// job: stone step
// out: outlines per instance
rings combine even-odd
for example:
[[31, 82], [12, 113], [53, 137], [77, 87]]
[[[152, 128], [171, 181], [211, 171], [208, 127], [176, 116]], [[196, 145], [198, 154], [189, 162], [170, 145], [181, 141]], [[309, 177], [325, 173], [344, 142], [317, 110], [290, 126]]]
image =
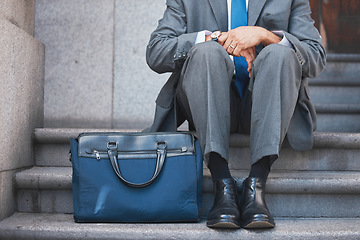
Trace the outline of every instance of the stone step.
[[81, 133], [88, 132], [136, 132], [141, 130], [130, 129], [132, 130], [122, 129], [95, 129], [65, 128], [37, 128], [34, 132], [34, 137], [36, 142], [35, 147], [35, 165], [40, 166], [71, 166], [71, 162], [69, 161], [70, 139], [75, 138]]
[[[316, 132], [314, 135], [314, 145], [312, 150], [304, 151], [298, 151], [291, 149], [285, 139], [279, 158], [274, 164], [272, 168], [275, 170], [280, 170], [285, 171], [289, 170], [302, 171], [360, 171], [360, 133], [324, 133]], [[249, 136], [240, 134], [232, 134], [230, 137], [230, 168], [235, 170], [250, 169], [250, 161]]]
[[[311, 101], [315, 104], [355, 104], [359, 105], [360, 103], [360, 84], [359, 82], [359, 86], [310, 86], [309, 88]], [[360, 69], [360, 64], [359, 67]], [[360, 78], [359, 81], [360, 82]]]
[[247, 239], [251, 240], [266, 239], [322, 239], [326, 240], [335, 239], [346, 239], [348, 240], [360, 238], [360, 219], [354, 218], [339, 218], [335, 219], [319, 218], [276, 218], [276, 228], [268, 230], [247, 230], [243, 229], [235, 230], [216, 230], [205, 227], [205, 219], [199, 223], [153, 224], [87, 224], [83, 224], [73, 223], [72, 215], [66, 214], [35, 214], [17, 213], [12, 216], [0, 222], [0, 239], [6, 240], [19, 239], [90, 239], [130, 239], [134, 240], [139, 239], [208, 239]]
[[360, 74], [359, 76], [360, 68], [360, 54], [328, 54], [327, 59], [327, 64], [325, 69], [319, 76], [315, 78], [309, 79], [309, 85], [312, 86], [360, 86]]
[[317, 112], [317, 120], [318, 124], [317, 128], [317, 132], [332, 132], [353, 133], [355, 132], [360, 133], [360, 90], [358, 94], [359, 98], [358, 104], [314, 104]]
[[[280, 154], [280, 158], [274, 163], [274, 169], [283, 170], [306, 170], [345, 171], [360, 170], [360, 134], [340, 133], [322, 133], [318, 132], [314, 134], [314, 149], [307, 151], [296, 151], [290, 148], [286, 142], [285, 142]], [[35, 149], [36, 163], [37, 166], [71, 166], [69, 159], [69, 142], [71, 137], [76, 137], [80, 132], [117, 131], [122, 132], [135, 130], [94, 129], [57, 129], [45, 128], [35, 130], [35, 138], [37, 142]], [[250, 163], [249, 136], [241, 134], [232, 134], [230, 137], [230, 166], [232, 170], [250, 169]]]
[[[358, 200], [360, 196], [360, 171], [346, 171], [342, 172], [326, 171], [278, 171], [274, 170], [270, 175], [267, 185], [267, 202], [270, 209], [274, 216], [279, 217], [360, 217], [360, 203]], [[73, 213], [72, 196], [71, 167], [35, 167], [16, 174], [15, 179], [17, 190], [18, 212], [52, 213]], [[210, 210], [213, 200], [212, 183], [209, 171], [204, 168], [203, 197], [202, 216], [205, 217]], [[232, 171], [232, 175], [237, 181], [240, 190], [242, 182], [249, 172], [245, 171]]]
[[360, 104], [360, 54], [329, 54], [327, 60], [327, 65], [325, 69], [317, 78], [309, 79], [310, 91], [310, 95], [311, 99], [314, 104]]

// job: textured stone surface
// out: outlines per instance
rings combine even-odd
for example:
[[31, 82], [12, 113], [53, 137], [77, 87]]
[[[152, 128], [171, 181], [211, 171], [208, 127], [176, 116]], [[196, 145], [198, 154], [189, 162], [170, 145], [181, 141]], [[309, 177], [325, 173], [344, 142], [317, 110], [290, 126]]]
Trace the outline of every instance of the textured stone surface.
[[[332, 57], [328, 56], [333, 59], [332, 61], [328, 61], [325, 69], [318, 77], [313, 79], [309, 79], [310, 85], [335, 86], [350, 85], [350, 86], [355, 85], [359, 86], [360, 82], [359, 75], [360, 55], [357, 55], [352, 61], [345, 59], [348, 58], [349, 60], [349, 55], [332, 55]], [[337, 60], [336, 57], [338, 56], [340, 57]], [[342, 61], [341, 57], [345, 57]]]
[[36, 18], [35, 37], [46, 45], [45, 84], [45, 126], [90, 127], [111, 128], [113, 85], [113, 64], [114, 0], [79, 0], [75, 1], [69, 0], [36, 0]]
[[43, 190], [39, 191], [33, 190], [23, 190], [21, 189], [17, 191], [17, 201], [18, 207], [17, 211], [20, 212], [45, 213], [73, 213], [72, 190]]
[[76, 138], [79, 134], [83, 133], [92, 132], [138, 132], [141, 130], [131, 129], [93, 129], [89, 128], [85, 129], [85, 128], [80, 129], [74, 128], [37, 128], [39, 129], [35, 129], [35, 133], [34, 134], [37, 142], [40, 143], [44, 143], [48, 144], [53, 143], [69, 143], [71, 138]]
[[151, 71], [148, 67], [145, 60], [145, 50], [150, 34], [155, 28], [165, 8], [165, 0], [148, 1], [144, 0], [136, 1], [124, 1], [108, 0], [99, 2], [95, 0], [87, 1], [83, 0], [73, 1], [39, 0], [36, 3], [36, 21], [35, 36], [46, 45], [45, 100], [45, 126], [56, 127], [143, 128], [151, 123], [155, 105], [155, 99], [161, 87], [168, 77], [168, 74], [159, 75]]
[[28, 170], [22, 171], [16, 174], [15, 178], [16, 186], [20, 189], [57, 189], [55, 190], [71, 189], [72, 183], [71, 177], [72, 177], [72, 167], [35, 167]]
[[318, 125], [317, 132], [339, 132], [360, 133], [360, 115], [359, 113], [351, 114], [337, 114], [325, 113], [321, 113], [317, 115], [318, 119]]
[[13, 182], [13, 176], [15, 172], [16, 171], [3, 171], [5, 172], [0, 172], [0, 221], [6, 217], [10, 216], [16, 209], [15, 190]]
[[[330, 171], [273, 171], [270, 175], [267, 184], [267, 202], [270, 209], [274, 216], [281, 217], [360, 217], [360, 203], [358, 200], [360, 193], [360, 173], [355, 171], [338, 172]], [[72, 208], [71, 179], [71, 167], [52, 167], [48, 168], [36, 167], [16, 174], [16, 182], [18, 189], [18, 210], [22, 212], [70, 213], [74, 210]], [[202, 216], [206, 216], [212, 206], [213, 198], [213, 188], [209, 170], [204, 170]], [[237, 179], [239, 191], [243, 180], [247, 176], [248, 171], [232, 171], [232, 175]]]
[[[280, 157], [274, 164], [274, 169], [289, 170], [337, 170], [341, 171], [360, 170], [360, 134], [328, 133], [315, 133], [314, 140], [314, 149], [309, 151], [296, 151], [291, 149], [285, 141]], [[104, 130], [96, 129], [35, 129], [35, 136], [37, 144], [35, 149], [36, 157], [36, 164], [39, 166], [71, 166], [69, 159], [69, 145], [70, 137], [75, 137], [82, 132], [111, 131], [116, 131], [125, 132], [130, 130], [116, 130], [108, 129]], [[233, 169], [249, 169], [250, 165], [249, 136], [240, 134], [232, 134], [230, 138], [230, 167]]]
[[[341, 171], [352, 170], [360, 170], [360, 149], [345, 149], [328, 147], [330, 148], [318, 148], [308, 151], [296, 151], [289, 148], [284, 148], [281, 150], [280, 157], [275, 163], [273, 167], [275, 169], [288, 170], [337, 170]], [[69, 154], [70, 144], [41, 144], [37, 146], [35, 151], [36, 155], [36, 166], [71, 166], [71, 162], [69, 160]], [[230, 168], [235, 169], [250, 169], [250, 150], [247, 148], [238, 148], [232, 147], [230, 150]]]
[[64, 214], [28, 214], [18, 213], [0, 223], [0, 239], [56, 239], [104, 239], [104, 235], [108, 239], [210, 239], [257, 239], [327, 239], [345, 239], [347, 240], [360, 238], [360, 229], [359, 231], [360, 220], [355, 218], [331, 219], [281, 218], [275, 219], [277, 225], [274, 229], [264, 230], [216, 230], [207, 228], [204, 221], [193, 224], [180, 223], [174, 224], [80, 224], [74, 223], [72, 215]]
[[14, 169], [25, 166], [29, 166], [33, 165], [32, 132], [37, 127], [42, 127], [43, 121], [43, 102], [44, 46], [32, 37], [14, 25], [0, 17], [0, 50], [1, 54], [0, 63], [0, 80], [1, 84], [0, 93], [0, 107], [1, 111], [0, 116], [0, 171]]
[[[317, 148], [307, 151], [296, 151], [289, 148], [283, 148], [280, 153], [280, 157], [274, 164], [272, 168], [279, 170], [316, 170], [323, 171], [334, 170], [343, 171], [360, 170], [360, 149], [347, 149]], [[230, 168], [235, 170], [240, 169], [250, 169], [250, 150], [247, 148], [232, 148], [229, 150], [230, 156]]]
[[0, 17], [2, 17], [6, 19], [12, 23], [25, 31], [31, 35], [35, 34], [34, 33], [35, 11], [35, 0], [1, 0], [0, 3]]
[[157, 27], [157, 22], [162, 16], [165, 6], [165, 0], [135, 0], [116, 0], [116, 16], [115, 37], [115, 68], [114, 76], [115, 80], [114, 85], [114, 126], [118, 128], [144, 128], [150, 124], [154, 113], [156, 96], [169, 75], [167, 74], [160, 75], [150, 70], [146, 63], [145, 56], [146, 46], [151, 33]]
[[[359, 80], [359, 86], [311, 86], [310, 91], [311, 99], [313, 103], [332, 104], [336, 103], [339, 104], [360, 104], [360, 77]], [[359, 68], [360, 68], [360, 64], [359, 63]]]

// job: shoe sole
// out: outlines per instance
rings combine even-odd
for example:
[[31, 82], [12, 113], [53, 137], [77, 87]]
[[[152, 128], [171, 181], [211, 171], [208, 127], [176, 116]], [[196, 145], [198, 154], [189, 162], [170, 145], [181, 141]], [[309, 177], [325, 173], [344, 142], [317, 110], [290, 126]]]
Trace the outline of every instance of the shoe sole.
[[241, 228], [241, 225], [236, 223], [236, 222], [227, 221], [221, 222], [222, 221], [218, 222], [219, 221], [212, 223], [207, 222], [207, 227], [212, 228], [216, 228], [233, 229], [237, 229]]
[[275, 226], [275, 224], [265, 220], [266, 221], [257, 220], [259, 221], [253, 220], [255, 221], [252, 221], [243, 225], [243, 228], [248, 229], [252, 229], [269, 228], [274, 228]]

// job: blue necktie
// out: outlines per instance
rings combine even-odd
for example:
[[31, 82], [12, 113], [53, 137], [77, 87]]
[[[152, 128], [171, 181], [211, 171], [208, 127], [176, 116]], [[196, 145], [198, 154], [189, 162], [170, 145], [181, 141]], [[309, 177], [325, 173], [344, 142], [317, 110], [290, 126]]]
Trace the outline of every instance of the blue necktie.
[[[248, 65], [244, 57], [234, 57], [235, 68], [236, 78], [235, 83], [234, 85], [242, 100], [243, 98], [244, 92], [246, 87], [247, 87], [249, 80], [249, 72], [247, 71]], [[231, 9], [231, 29], [234, 29], [241, 26], [247, 26], [247, 19], [246, 0], [232, 0]]]

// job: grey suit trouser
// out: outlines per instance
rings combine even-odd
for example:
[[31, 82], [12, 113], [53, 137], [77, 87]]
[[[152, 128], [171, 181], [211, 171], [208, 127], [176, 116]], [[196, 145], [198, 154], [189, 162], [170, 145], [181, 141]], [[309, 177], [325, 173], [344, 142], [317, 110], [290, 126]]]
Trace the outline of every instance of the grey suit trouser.
[[277, 158], [296, 106], [302, 73], [301, 66], [294, 51], [289, 47], [273, 44], [266, 47], [260, 52], [253, 63], [252, 75], [249, 83], [249, 87], [246, 91], [244, 98], [240, 99], [232, 87], [234, 64], [225, 50], [221, 45], [215, 42], [204, 42], [196, 45], [191, 49], [183, 66], [177, 93], [178, 104], [190, 123], [194, 126], [199, 138], [201, 146], [205, 156], [205, 160], [208, 165], [209, 152], [218, 152], [224, 159], [229, 160], [229, 138], [230, 132], [237, 132], [250, 134], [251, 163], [253, 164], [265, 156], [272, 156], [273, 161]]

